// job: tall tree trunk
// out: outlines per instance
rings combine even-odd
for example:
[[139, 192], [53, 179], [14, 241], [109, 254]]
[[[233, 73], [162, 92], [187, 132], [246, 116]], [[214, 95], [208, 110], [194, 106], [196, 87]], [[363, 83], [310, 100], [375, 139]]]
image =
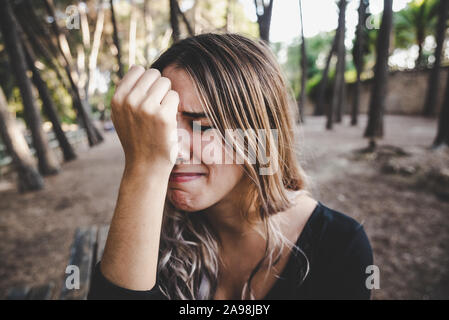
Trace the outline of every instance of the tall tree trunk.
[[143, 12], [145, 29], [145, 38], [144, 55], [148, 66], [149, 64], [150, 66], [152, 60], [150, 52], [150, 46], [153, 40], [152, 34], [153, 32], [153, 25], [150, 7], [150, 0], [144, 0]]
[[443, 145], [449, 146], [449, 72], [448, 74], [445, 92], [445, 97], [441, 108], [439, 117], [437, 134], [433, 143], [434, 147], [437, 147]]
[[225, 23], [224, 30], [227, 32], [233, 32], [234, 28], [233, 14], [234, 2], [236, 0], [227, 0], [226, 12], [225, 19]]
[[17, 28], [17, 23], [14, 17], [12, 9], [8, 1], [0, 1], [0, 23], [4, 42], [17, 83], [20, 90], [24, 108], [24, 116], [32, 135], [33, 143], [39, 162], [39, 170], [44, 175], [56, 174], [59, 170], [59, 166], [56, 158], [49, 146], [44, 132], [42, 126], [42, 122], [40, 114], [34, 102], [31, 82], [27, 75], [27, 65], [24, 54], [23, 49], [20, 44], [20, 40]]
[[301, 39], [300, 52], [301, 50], [300, 57], [301, 75], [300, 92], [298, 102], [298, 106], [299, 116], [298, 120], [301, 122], [304, 122], [304, 113], [305, 107], [306, 95], [305, 88], [306, 90], [307, 72], [307, 61], [306, 46], [304, 34], [304, 28], [302, 10], [302, 5], [301, 0], [299, 0], [300, 13], [301, 25]]
[[39, 71], [35, 65], [36, 59], [34, 53], [29, 45], [24, 38], [24, 35], [22, 35], [22, 42], [26, 59], [28, 63], [29, 68], [32, 72], [32, 79], [34, 84], [38, 90], [40, 97], [42, 101], [43, 110], [51, 122], [53, 130], [58, 141], [60, 147], [63, 153], [64, 159], [66, 161], [68, 161], [76, 159], [76, 155], [74, 150], [70, 144], [61, 126], [59, 117], [56, 110], [51, 97], [47, 86], [45, 82], [41, 77]]
[[176, 8], [177, 14], [181, 15], [181, 17], [186, 27], [187, 31], [190, 36], [194, 36], [194, 30], [191, 26], [191, 25], [188, 20], [185, 14], [181, 10], [179, 6], [179, 2], [177, 0], [176, 3]]
[[18, 188], [20, 192], [32, 191], [41, 189], [44, 187], [44, 183], [43, 179], [39, 173], [34, 167], [34, 161], [25, 138], [17, 125], [14, 118], [9, 112], [7, 102], [2, 89], [0, 87], [0, 137], [6, 147], [7, 153], [12, 157], [12, 164], [18, 175]]
[[85, 102], [82, 98], [78, 87], [75, 80], [76, 74], [72, 69], [72, 60], [66, 38], [62, 33], [57, 23], [52, 0], [43, 0], [44, 3], [49, 16], [53, 17], [53, 21], [51, 24], [54, 34], [58, 40], [57, 43], [59, 51], [63, 59], [61, 62], [66, 72], [74, 94], [74, 104], [76, 108], [78, 117], [80, 117], [88, 138], [89, 145], [92, 146], [102, 142], [103, 138], [101, 134], [94, 124], [89, 116]]
[[117, 55], [118, 71], [118, 75], [120, 79], [123, 78], [124, 74], [124, 70], [122, 62], [122, 58], [120, 40], [119, 41], [118, 30], [117, 25], [115, 17], [113, 1], [115, 0], [110, 0], [111, 18], [112, 23], [113, 27], [113, 41], [115, 46], [117, 50]]
[[369, 108], [368, 121], [364, 136], [369, 139], [369, 145], [373, 150], [376, 146], [376, 138], [381, 138], [383, 135], [383, 119], [387, 89], [388, 71], [388, 61], [389, 53], [390, 35], [392, 27], [392, 20], [393, 16], [392, 7], [392, 0], [384, 0], [384, 8], [382, 17], [382, 21], [378, 35], [377, 44], [377, 55], [376, 64], [374, 70], [373, 88], [372, 89]]
[[325, 67], [323, 71], [321, 80], [320, 81], [318, 92], [318, 97], [317, 102], [315, 106], [314, 115], [317, 116], [323, 115], [325, 112], [325, 103], [326, 91], [328, 82], [330, 65], [333, 54], [334, 55], [336, 48], [336, 42], [338, 35], [338, 28], [332, 44], [332, 45], [327, 57]]
[[441, 63], [442, 53], [444, 45], [445, 35], [447, 27], [447, 22], [449, 6], [449, 1], [445, 0], [441, 0], [439, 6], [439, 14], [435, 37], [437, 45], [434, 53], [435, 61], [433, 66], [429, 74], [427, 90], [423, 110], [423, 115], [429, 117], [434, 115], [435, 111], [435, 107], [437, 103], [437, 94], [439, 90], [439, 79], [441, 67]]
[[101, 38], [103, 33], [104, 21], [104, 10], [105, 12], [103, 0], [100, 0], [100, 7], [98, 11], [96, 25], [94, 32], [91, 50], [89, 57], [88, 71], [87, 92], [87, 96], [91, 97], [94, 92], [94, 88], [93, 84], [95, 83], [95, 71], [97, 67], [97, 60], [99, 51], [101, 44]]
[[137, 21], [137, 14], [134, 1], [130, 0], [131, 12], [130, 17], [129, 38], [128, 63], [128, 67], [130, 67], [136, 63], [136, 43]]
[[177, 11], [178, 3], [177, 5], [177, 0], [169, 0], [170, 10], [170, 23], [173, 31], [172, 32], [172, 37], [173, 43], [175, 43], [179, 41], [180, 37], [180, 32], [178, 16]]
[[268, 43], [269, 43], [269, 37], [271, 21], [272, 12], [273, 0], [269, 0], [268, 4], [266, 5], [264, 0], [254, 0], [256, 10], [257, 20], [259, 28], [260, 38], [261, 39]]
[[345, 70], [346, 50], [344, 42], [345, 38], [345, 26], [346, 0], [340, 0], [339, 5], [338, 31], [337, 33], [338, 37], [336, 41], [337, 61], [336, 70], [332, 100], [329, 108], [327, 114], [327, 118], [326, 129], [332, 129], [333, 124], [334, 120], [333, 118], [335, 113], [335, 122], [341, 122], [341, 118], [343, 109], [345, 84]]
[[365, 23], [367, 18], [367, 14], [366, 12], [369, 4], [368, 0], [361, 0], [358, 10], [358, 24], [356, 28], [356, 37], [353, 50], [353, 59], [356, 70], [356, 81], [354, 89], [352, 109], [351, 110], [351, 125], [353, 126], [357, 125], [358, 121], [359, 105], [360, 98], [361, 78], [361, 74], [363, 70], [364, 62], [364, 56], [365, 36]]

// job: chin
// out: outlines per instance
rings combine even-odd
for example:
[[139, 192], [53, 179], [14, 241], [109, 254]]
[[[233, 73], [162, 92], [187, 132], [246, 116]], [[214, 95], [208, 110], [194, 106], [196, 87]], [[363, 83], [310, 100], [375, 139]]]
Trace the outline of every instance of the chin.
[[176, 209], [188, 212], [193, 212], [201, 210], [206, 208], [199, 205], [198, 201], [196, 201], [194, 197], [188, 192], [181, 190], [176, 189], [173, 189], [169, 190], [167, 195], [169, 201]]

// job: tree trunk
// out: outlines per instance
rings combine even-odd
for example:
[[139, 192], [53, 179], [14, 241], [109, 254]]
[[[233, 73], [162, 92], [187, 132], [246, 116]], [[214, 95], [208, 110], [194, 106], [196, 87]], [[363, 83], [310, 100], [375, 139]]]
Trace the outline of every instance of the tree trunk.
[[129, 68], [136, 63], [136, 44], [137, 22], [137, 14], [134, 1], [130, 0], [131, 11], [130, 16], [129, 38], [128, 63], [128, 68]]
[[358, 24], [356, 28], [356, 37], [353, 50], [353, 59], [356, 70], [356, 80], [353, 97], [353, 101], [351, 113], [351, 125], [353, 126], [357, 125], [358, 121], [359, 105], [360, 98], [361, 78], [361, 74], [363, 70], [364, 62], [364, 54], [365, 36], [364, 34], [365, 24], [367, 16], [366, 12], [368, 7], [368, 0], [361, 0], [358, 10]]
[[384, 0], [384, 9], [382, 17], [382, 21], [377, 40], [377, 57], [374, 72], [373, 86], [370, 101], [368, 119], [368, 123], [363, 137], [369, 138], [371, 147], [375, 148], [376, 144], [375, 139], [383, 136], [383, 117], [385, 106], [385, 101], [387, 90], [388, 68], [389, 47], [390, 41], [390, 35], [392, 27], [392, 0]]
[[153, 40], [152, 34], [153, 32], [153, 25], [150, 7], [150, 1], [148, 0], [144, 0], [143, 11], [145, 30], [145, 38], [144, 55], [148, 66], [149, 65], [151, 64], [152, 60], [150, 52], [150, 46]]
[[327, 118], [326, 129], [332, 129], [333, 123], [333, 118], [335, 113], [335, 122], [341, 122], [342, 106], [344, 102], [345, 79], [344, 77], [345, 73], [345, 69], [346, 51], [344, 42], [345, 38], [345, 26], [346, 0], [340, 0], [339, 5], [339, 13], [337, 38], [336, 43], [337, 59], [336, 70], [333, 93], [330, 107], [327, 113]]
[[300, 48], [301, 54], [300, 52], [301, 59], [300, 57], [301, 75], [300, 92], [298, 102], [299, 119], [298, 117], [299, 122], [304, 122], [304, 113], [305, 107], [306, 95], [305, 88], [306, 90], [307, 70], [307, 63], [306, 46], [304, 34], [304, 28], [302, 12], [302, 5], [301, 0], [299, 0], [300, 11], [301, 27], [301, 43]]
[[331, 47], [331, 48], [327, 57], [325, 67], [323, 71], [322, 77], [320, 81], [318, 93], [318, 100], [316, 105], [315, 106], [314, 115], [317, 116], [323, 115], [325, 112], [325, 99], [328, 80], [328, 76], [330, 67], [330, 63], [333, 55], [334, 55], [336, 48], [336, 42], [338, 35], [338, 28]]
[[22, 36], [22, 42], [24, 50], [25, 55], [28, 63], [29, 68], [32, 72], [33, 76], [32, 77], [33, 82], [39, 92], [40, 97], [42, 101], [43, 110], [52, 124], [52, 127], [61, 149], [63, 153], [64, 159], [66, 161], [68, 161], [76, 159], [76, 155], [65, 134], [61, 127], [60, 120], [55, 107], [52, 100], [47, 86], [45, 82], [41, 77], [39, 71], [35, 66], [36, 59], [31, 47]]
[[116, 22], [114, 10], [113, 0], [110, 0], [111, 15], [111, 19], [113, 27], [113, 41], [115, 46], [117, 50], [117, 55], [118, 71], [118, 75], [120, 79], [123, 78], [124, 74], [124, 70], [122, 62], [121, 47], [119, 38], [118, 33], [117, 23]]
[[446, 85], [446, 89], [444, 101], [442, 106], [441, 109], [439, 118], [437, 134], [433, 144], [436, 148], [437, 147], [444, 144], [449, 147], [449, 77]]
[[169, 0], [170, 10], [170, 23], [173, 31], [172, 32], [172, 37], [173, 43], [175, 43], [179, 41], [180, 37], [180, 33], [179, 22], [177, 12], [177, 0]]
[[81, 120], [87, 134], [89, 145], [92, 146], [102, 142], [103, 138], [101, 134], [90, 119], [85, 102], [82, 98], [78, 87], [74, 79], [76, 75], [72, 69], [70, 51], [68, 50], [68, 46], [66, 38], [61, 32], [56, 20], [52, 0], [44, 0], [45, 7], [49, 16], [53, 17], [53, 23], [51, 23], [52, 28], [55, 35], [58, 40], [57, 43], [59, 51], [63, 59], [62, 63], [65, 70], [74, 94], [74, 105], [77, 111], [77, 115]]
[[259, 26], [260, 39], [264, 40], [267, 43], [269, 43], [269, 37], [271, 21], [272, 12], [273, 0], [269, 0], [269, 1], [268, 5], [265, 5], [265, 1], [263, 0], [254, 0], [256, 10], [258, 26]]
[[179, 6], [179, 5], [178, 1], [175, 1], [177, 14], [181, 15], [181, 17], [186, 27], [187, 31], [190, 36], [194, 36], [194, 31], [189, 22], [185, 14], [181, 10]]
[[442, 53], [444, 45], [445, 35], [447, 27], [447, 22], [449, 6], [449, 1], [445, 0], [440, 1], [439, 14], [435, 37], [437, 45], [434, 53], [435, 61], [433, 66], [429, 74], [427, 90], [423, 110], [423, 115], [429, 117], [434, 115], [435, 111], [435, 107], [437, 103], [437, 94], [439, 90], [439, 79], [441, 67], [441, 63]]
[[91, 97], [94, 92], [93, 84], [95, 83], [95, 71], [97, 67], [97, 60], [99, 51], [101, 44], [101, 39], [103, 32], [104, 22], [104, 18], [105, 12], [103, 0], [101, 0], [100, 3], [101, 7], [98, 11], [97, 19], [92, 44], [91, 51], [89, 57], [88, 71], [87, 90], [87, 94], [88, 98]]
[[33, 158], [30, 151], [27, 143], [22, 133], [18, 127], [13, 117], [9, 112], [7, 102], [2, 89], [0, 87], [0, 137], [6, 147], [7, 153], [12, 157], [12, 164], [18, 175], [18, 188], [20, 192], [39, 190], [44, 187], [44, 180], [36, 169], [35, 171]]
[[39, 170], [44, 175], [56, 174], [59, 169], [57, 160], [49, 146], [44, 132], [42, 128], [42, 122], [40, 114], [34, 102], [31, 82], [27, 75], [27, 65], [22, 46], [21, 48], [17, 27], [17, 23], [14, 17], [12, 9], [8, 1], [0, 1], [0, 23], [4, 42], [15, 77], [22, 97], [24, 109], [24, 116], [32, 135], [33, 143], [39, 162]]
[[224, 30], [227, 32], [233, 32], [234, 28], [233, 13], [234, 4], [234, 0], [227, 0], [226, 12], [225, 19], [225, 23]]

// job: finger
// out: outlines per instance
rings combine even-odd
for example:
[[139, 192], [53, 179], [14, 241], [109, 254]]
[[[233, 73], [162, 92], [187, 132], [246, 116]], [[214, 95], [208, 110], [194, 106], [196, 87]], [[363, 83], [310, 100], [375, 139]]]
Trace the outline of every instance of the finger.
[[123, 78], [120, 82], [118, 86], [114, 95], [113, 100], [114, 104], [118, 105], [122, 105], [128, 93], [134, 86], [137, 81], [142, 75], [145, 71], [145, 69], [141, 66], [132, 66], [129, 71]]
[[139, 107], [147, 95], [148, 90], [157, 79], [161, 77], [160, 71], [156, 69], [150, 69], [145, 71], [135, 84], [133, 88], [130, 91], [125, 99], [125, 103], [129, 106], [135, 108]]
[[169, 90], [161, 102], [161, 109], [163, 108], [164, 112], [170, 114], [168, 115], [176, 114], [177, 113], [180, 100], [178, 92], [177, 92], [173, 90]]
[[164, 77], [161, 77], [155, 81], [148, 91], [147, 96], [148, 97], [152, 99], [154, 104], [156, 104], [160, 105], [162, 100], [167, 93], [171, 88], [171, 82], [168, 78]]
[[162, 108], [163, 107], [171, 106], [175, 105], [176, 106], [176, 110], [180, 100], [178, 92], [177, 92], [173, 90], [169, 90], [162, 100], [160, 104]]

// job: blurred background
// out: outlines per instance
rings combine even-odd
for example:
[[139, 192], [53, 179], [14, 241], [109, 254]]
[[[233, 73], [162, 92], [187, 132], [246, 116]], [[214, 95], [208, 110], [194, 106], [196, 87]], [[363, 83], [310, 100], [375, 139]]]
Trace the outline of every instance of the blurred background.
[[[133, 63], [148, 66], [173, 43], [188, 36], [209, 32], [236, 32], [268, 43], [276, 56], [290, 85], [300, 160], [310, 179], [309, 187], [314, 197], [330, 207], [354, 217], [363, 224], [373, 247], [375, 262], [380, 272], [379, 287], [373, 290], [373, 299], [449, 299], [449, 51], [447, 29], [449, 0], [129, 0], [58, 1], [54, 0], [9, 0], [0, 3], [0, 299], [10, 297], [12, 292], [21, 292], [31, 299], [30, 288], [48, 288], [45, 298], [59, 299], [64, 286], [66, 266], [75, 259], [91, 266], [93, 257], [86, 258], [90, 251], [98, 249], [99, 233], [88, 240], [82, 230], [108, 224], [112, 216], [124, 163], [122, 149], [110, 119], [110, 101], [118, 81]], [[74, 259], [74, 248], [81, 246], [81, 255]]]

